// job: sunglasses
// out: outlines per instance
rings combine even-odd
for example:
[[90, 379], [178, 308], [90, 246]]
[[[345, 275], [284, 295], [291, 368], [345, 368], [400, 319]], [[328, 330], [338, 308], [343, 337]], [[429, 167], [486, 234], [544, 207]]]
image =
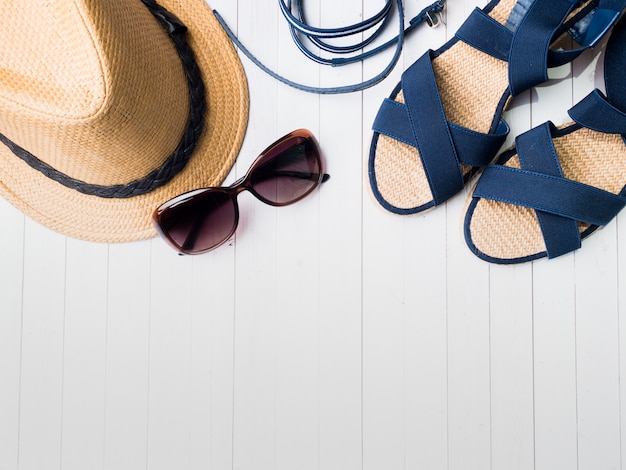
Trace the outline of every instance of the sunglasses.
[[323, 173], [320, 149], [312, 133], [304, 129], [299, 129], [288, 134], [266, 148], [254, 162], [244, 177], [227, 187], [212, 187], [194, 190], [178, 196], [161, 205], [153, 214], [153, 221], [159, 235], [180, 254], [200, 254], [215, 249], [229, 240], [236, 230], [239, 218], [239, 211], [237, 197], [242, 191], [249, 191], [260, 201], [273, 206], [285, 206], [299, 201], [328, 179], [329, 175]]

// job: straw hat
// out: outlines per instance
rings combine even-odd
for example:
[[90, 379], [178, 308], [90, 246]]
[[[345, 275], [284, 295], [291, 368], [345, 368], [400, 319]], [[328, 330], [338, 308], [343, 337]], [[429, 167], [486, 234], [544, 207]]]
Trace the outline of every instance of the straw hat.
[[159, 204], [183, 192], [200, 187], [219, 185], [225, 178], [235, 160], [244, 137], [248, 115], [248, 91], [244, 72], [235, 50], [204, 0], [157, 0], [104, 0], [0, 0], [0, 194], [25, 214], [52, 229], [72, 237], [101, 242], [119, 242], [154, 237], [150, 214]]

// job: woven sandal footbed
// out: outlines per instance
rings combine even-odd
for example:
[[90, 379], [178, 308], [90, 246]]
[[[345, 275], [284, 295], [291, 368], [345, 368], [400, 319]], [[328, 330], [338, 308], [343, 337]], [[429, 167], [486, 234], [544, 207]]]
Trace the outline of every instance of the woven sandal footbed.
[[[466, 228], [466, 240], [470, 248], [476, 255], [485, 260], [502, 264], [517, 263], [545, 257], [546, 249], [535, 210], [507, 203], [484, 199], [474, 199], [470, 196], [465, 220]], [[556, 152], [565, 178], [591, 185], [616, 194], [626, 193], [626, 145], [620, 135], [602, 133], [572, 125], [561, 126], [560, 136], [553, 139]], [[510, 167], [521, 168], [518, 157], [514, 149], [502, 155], [498, 162]], [[594, 232], [598, 227], [593, 225], [578, 223], [582, 239]]]

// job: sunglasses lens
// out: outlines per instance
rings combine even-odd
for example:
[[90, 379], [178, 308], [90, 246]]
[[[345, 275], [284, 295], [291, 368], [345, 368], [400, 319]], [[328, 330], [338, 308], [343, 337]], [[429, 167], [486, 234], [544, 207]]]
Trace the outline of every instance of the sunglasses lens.
[[259, 159], [250, 174], [250, 183], [254, 191], [262, 198], [271, 203], [280, 205], [292, 203], [307, 195], [321, 182], [321, 165], [318, 147], [313, 138], [294, 135], [281, 141], [272, 147], [265, 151], [264, 155]]
[[155, 221], [162, 234], [181, 251], [188, 253], [199, 253], [211, 250], [229, 239], [236, 227], [237, 219], [237, 211], [235, 199], [227, 192], [218, 190], [200, 191], [189, 193], [173, 200], [164, 207], [160, 208], [155, 215]]

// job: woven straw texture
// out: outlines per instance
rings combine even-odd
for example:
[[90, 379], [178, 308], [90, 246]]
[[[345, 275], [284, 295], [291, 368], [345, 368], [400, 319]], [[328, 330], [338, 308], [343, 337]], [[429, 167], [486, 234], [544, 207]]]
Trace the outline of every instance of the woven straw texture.
[[[487, 133], [493, 121], [495, 111], [508, 87], [508, 64], [473, 48], [459, 41], [433, 60], [433, 67], [445, 114], [448, 120], [461, 126], [483, 133]], [[388, 203], [400, 209], [412, 209], [431, 202], [433, 198], [418, 150], [384, 135], [379, 135], [375, 152], [374, 168], [378, 192]], [[517, 0], [501, 0], [488, 15], [498, 22], [505, 24]], [[396, 96], [391, 96], [395, 101], [403, 103], [403, 95], [401, 90]], [[464, 175], [470, 171], [471, 167], [461, 166]]]
[[[476, 248], [483, 253], [494, 258], [503, 259], [513, 259], [535, 255], [546, 251], [538, 220], [534, 210], [506, 203], [480, 199], [475, 207], [470, 224], [470, 236]], [[623, 190], [626, 179], [626, 147], [620, 135], [601, 133], [584, 128], [554, 139], [554, 144], [565, 178], [581, 182], [616, 194]], [[505, 165], [516, 168], [520, 167], [518, 156], [514, 155]], [[579, 223], [580, 232], [588, 228], [588, 224]]]
[[[50, 2], [26, 0], [19, 2], [1, 2], [0, 17], [4, 18], [0, 52], [0, 132], [47, 164], [71, 177], [88, 183], [106, 186], [124, 184], [143, 177], [161, 166], [181, 141], [189, 114], [189, 89], [180, 57], [167, 34], [140, 0], [120, 0], [113, 2], [94, 0], [57, 0]], [[162, 0], [158, 3], [178, 17], [188, 28], [187, 41], [192, 48], [206, 88], [208, 110], [203, 131], [192, 156], [185, 168], [166, 184], [144, 195], [118, 199], [86, 195], [55, 182], [16, 157], [6, 146], [0, 144], [0, 194], [27, 215], [48, 227], [66, 235], [91, 241], [118, 242], [148, 238], [155, 235], [150, 216], [159, 204], [179, 194], [195, 188], [221, 184], [234, 163], [245, 134], [248, 115], [248, 95], [245, 75], [235, 50], [203, 0]]]

